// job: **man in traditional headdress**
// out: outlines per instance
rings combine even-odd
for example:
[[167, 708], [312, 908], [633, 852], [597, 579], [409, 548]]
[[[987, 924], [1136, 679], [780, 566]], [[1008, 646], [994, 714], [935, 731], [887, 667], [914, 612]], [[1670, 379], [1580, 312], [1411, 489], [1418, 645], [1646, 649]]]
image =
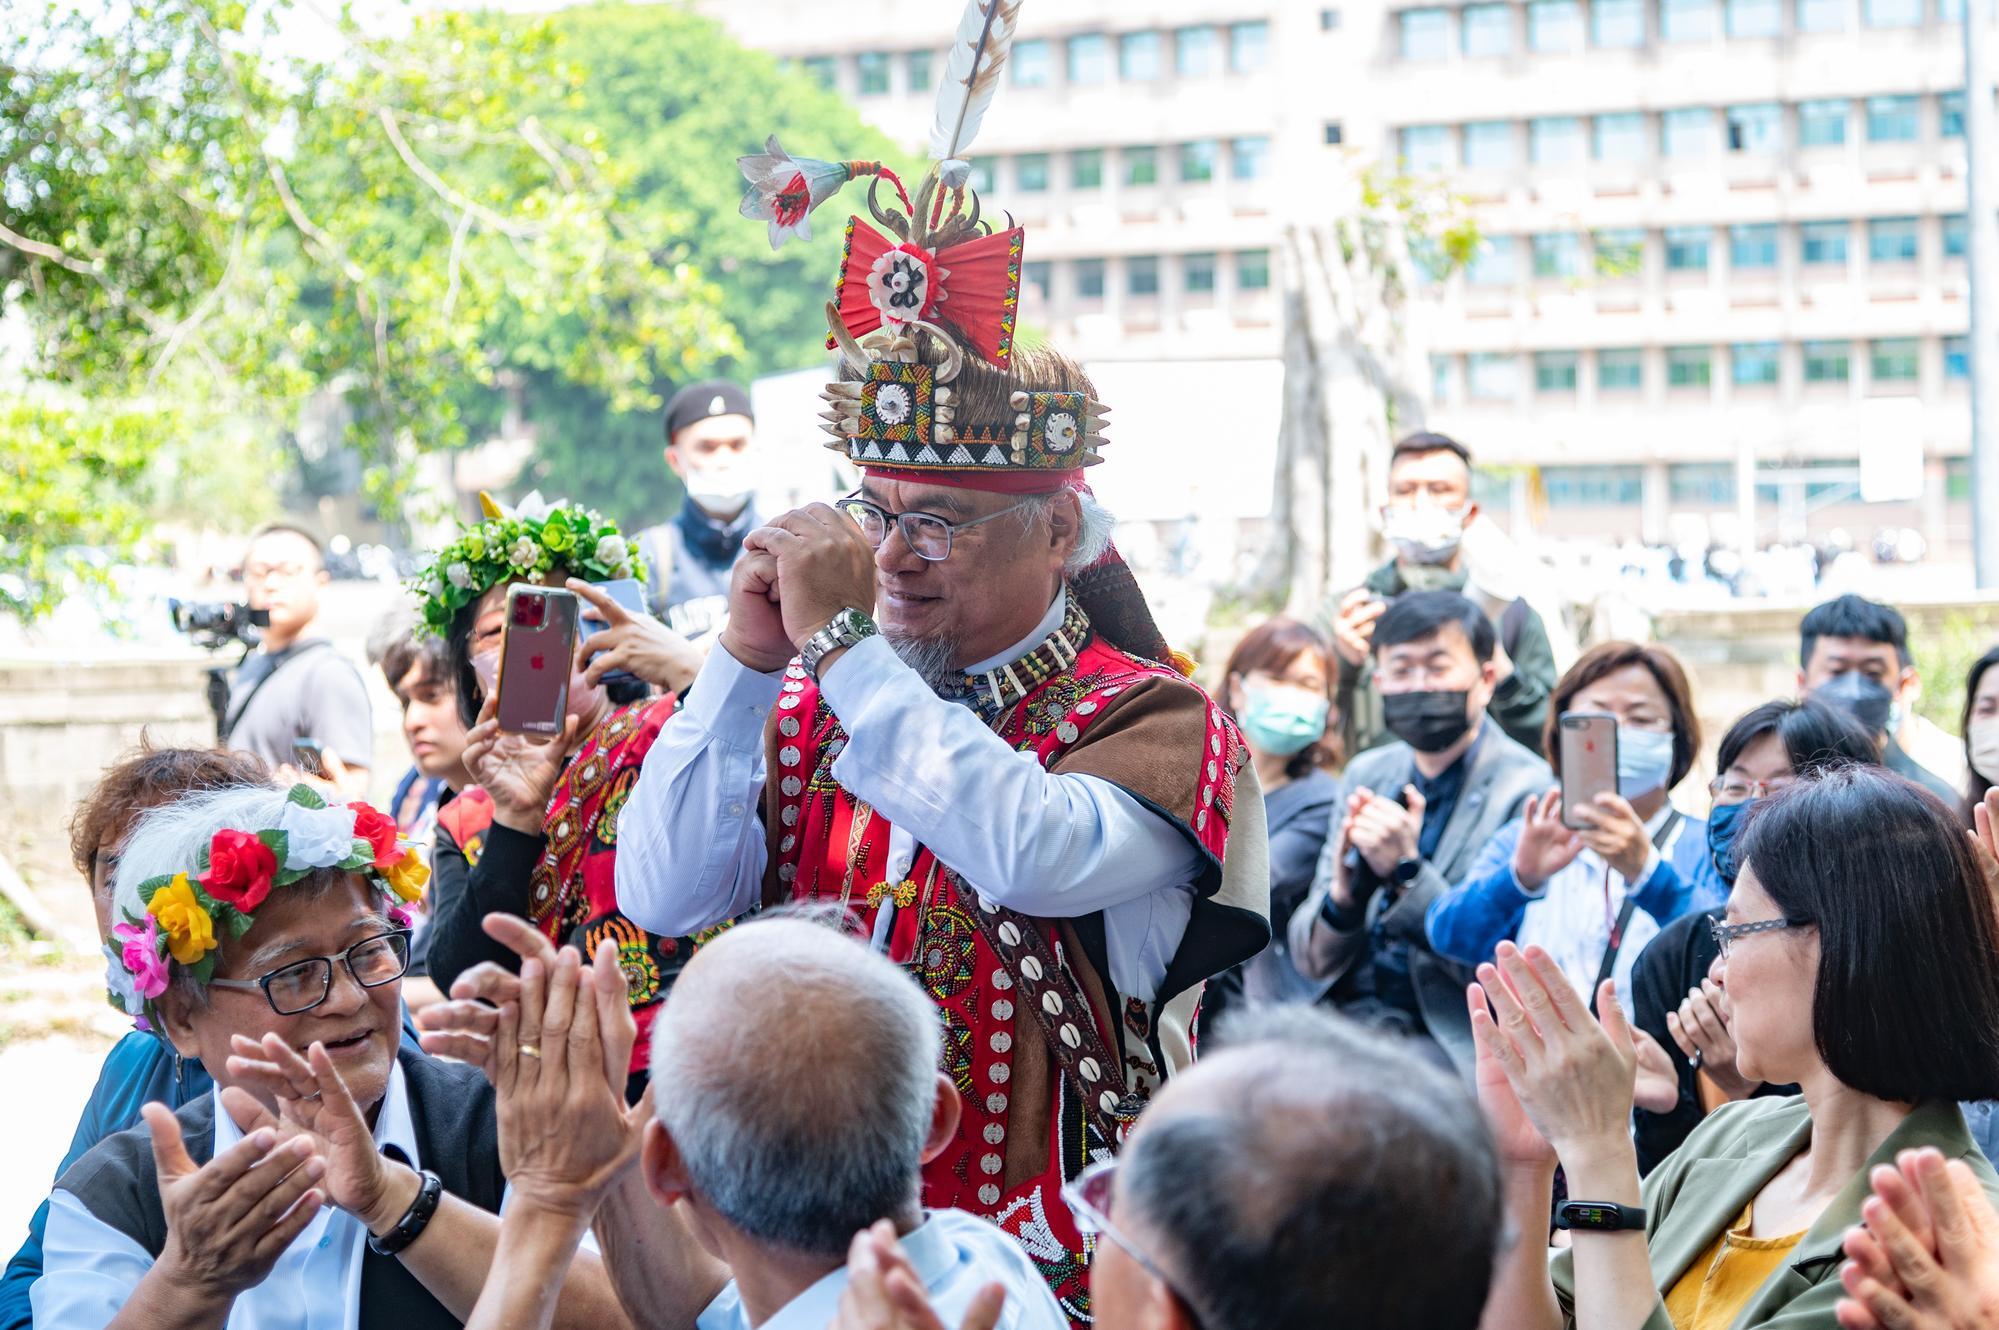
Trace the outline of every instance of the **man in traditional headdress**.
[[[661, 735], [620, 818], [619, 906], [644, 927], [682, 934], [784, 899], [838, 903], [864, 935], [923, 981], [945, 1020], [944, 1063], [966, 1103], [953, 1144], [924, 1170], [925, 1202], [985, 1214], [1022, 1240], [1073, 1319], [1086, 1321], [1088, 1252], [1061, 1191], [1092, 1159], [1111, 1153], [1158, 1079], [1185, 1056], [1184, 1019], [1205, 979], [1261, 948], [1269, 932], [1262, 804], [1234, 724], [1177, 668], [1110, 536], [1111, 519], [1080, 485], [1084, 467], [1098, 462], [1104, 409], [1078, 365], [1055, 352], [1013, 350], [1021, 232], [984, 233], [956, 162], [945, 161], [901, 212], [874, 210], [901, 243], [854, 219], [831, 320], [844, 376], [827, 390], [833, 441], [865, 474], [856, 495], [784, 514], [750, 534], [734, 574], [728, 622], [682, 713]], [[774, 161], [773, 217], [824, 163], [795, 163], [774, 152], [745, 162], [753, 187]]]

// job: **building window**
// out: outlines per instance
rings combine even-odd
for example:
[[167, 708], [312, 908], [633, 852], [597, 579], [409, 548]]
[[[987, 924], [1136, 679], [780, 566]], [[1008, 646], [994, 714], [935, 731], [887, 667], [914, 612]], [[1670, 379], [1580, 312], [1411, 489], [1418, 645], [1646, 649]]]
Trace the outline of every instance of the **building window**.
[[1801, 261], [1807, 265], [1845, 265], [1848, 260], [1848, 242], [1850, 226], [1846, 221], [1803, 222], [1800, 226]]
[[1617, 465], [1613, 466], [1545, 466], [1539, 469], [1543, 491], [1550, 508], [1603, 507], [1635, 507], [1641, 503], [1643, 492], [1643, 469], [1638, 466]]
[[1157, 297], [1160, 285], [1159, 262], [1157, 256], [1128, 256], [1123, 261], [1127, 294], [1134, 297]]
[[1340, 121], [1329, 121], [1324, 123], [1324, 143], [1328, 146], [1340, 146], [1343, 142], [1343, 127]]
[[1540, 393], [1575, 392], [1577, 385], [1578, 353], [1571, 351], [1536, 353], [1534, 357], [1535, 390]]
[[1404, 10], [1399, 17], [1401, 57], [1406, 60], [1425, 61], [1446, 59], [1449, 51], [1449, 18], [1447, 10], [1440, 8]]
[[1870, 377], [1877, 382], [1914, 382], [1919, 376], [1919, 344], [1916, 338], [1877, 339], [1870, 344]]
[[1969, 338], [1965, 336], [1951, 336], [1943, 339], [1943, 353], [1944, 371], [1946, 379], [1968, 379], [1970, 374], [1970, 349]]
[[1429, 359], [1432, 387], [1432, 403], [1442, 403], [1448, 400], [1450, 382], [1451, 358], [1447, 356], [1431, 355]]
[[1319, 12], [1320, 26], [1322, 31], [1331, 31], [1338, 30], [1341, 26], [1342, 18], [1340, 9], [1334, 8], [1322, 8]]
[[1530, 0], [1528, 7], [1528, 45], [1531, 50], [1542, 53], [1566, 53], [1582, 50], [1584, 34], [1580, 0]]
[[1711, 41], [1717, 36], [1717, 15], [1714, 0], [1659, 0], [1660, 37], [1662, 41], [1677, 43]]
[[1913, 263], [1917, 259], [1919, 251], [1919, 223], [1917, 218], [1879, 218], [1868, 221], [1868, 256], [1871, 263]]
[[1235, 255], [1235, 284], [1238, 291], [1261, 291], [1270, 288], [1269, 250], [1264, 250], [1241, 251]]
[[1939, 22], [1946, 23], [1954, 23], [1962, 20], [1964, 9], [1964, 0], [1937, 0], [1936, 12]]
[[1074, 290], [1077, 298], [1086, 301], [1101, 301], [1105, 292], [1105, 261], [1101, 259], [1079, 259], [1073, 263]]
[[1012, 81], [1016, 87], [1043, 87], [1049, 84], [1052, 74], [1052, 54], [1049, 41], [1042, 39], [1015, 42], [1008, 62], [1012, 70]]
[[1644, 114], [1637, 112], [1624, 112], [1599, 115], [1593, 120], [1594, 154], [1598, 161], [1632, 163], [1643, 161], [1646, 155], [1646, 128]]
[[1493, 286], [1510, 285], [1516, 280], [1517, 272], [1515, 258], [1516, 243], [1514, 237], [1498, 236], [1485, 239], [1467, 268], [1466, 277], [1469, 283], [1480, 286]]
[[1591, 7], [1591, 38], [1594, 45], [1601, 48], [1634, 48], [1645, 44], [1645, 0], [1593, 0]]
[[1101, 84], [1108, 81], [1110, 74], [1110, 51], [1108, 38], [1102, 34], [1084, 34], [1070, 38], [1067, 43], [1067, 75], [1069, 83], [1083, 85]]
[[1725, 14], [1727, 35], [1731, 38], [1757, 38], [1781, 35], [1783, 21], [1781, 0], [1727, 0]]
[[1511, 169], [1515, 164], [1514, 127], [1511, 121], [1470, 122], [1463, 126], [1464, 165], [1470, 169], [1490, 170]]
[[1660, 113], [1662, 155], [1669, 158], [1693, 159], [1707, 157], [1713, 150], [1713, 112], [1708, 108], [1675, 108]]
[[1642, 354], [1638, 348], [1601, 349], [1596, 353], [1597, 385], [1600, 392], [1636, 391], [1642, 387]]
[[1181, 144], [1178, 151], [1179, 167], [1179, 179], [1186, 183], [1198, 183], [1211, 182], [1215, 177], [1219, 148], [1218, 144], [1210, 139]]
[[1079, 190], [1099, 190], [1104, 184], [1104, 151], [1100, 149], [1076, 150], [1070, 154], [1070, 187]]
[[1047, 261], [1030, 261], [1023, 264], [1022, 269], [1023, 288], [1034, 292], [1038, 299], [1045, 302], [1049, 298], [1051, 291], [1051, 264]]
[[1533, 273], [1536, 278], [1549, 279], [1574, 279], [1582, 277], [1581, 238], [1573, 232], [1536, 234], [1531, 239]]
[[1708, 388], [1711, 383], [1712, 348], [1704, 346], [1666, 348], [1666, 362], [1668, 388]]
[[1732, 382], [1739, 387], [1773, 386], [1779, 381], [1780, 344], [1775, 342], [1735, 343], [1730, 349]]
[[1946, 259], [1956, 259], [1965, 257], [1968, 247], [1968, 217], [1964, 214], [1954, 214], [1940, 217], [1940, 226], [1943, 253]]
[[1235, 138], [1230, 145], [1231, 178], [1241, 181], [1261, 179], [1269, 175], [1270, 139], [1262, 136]]
[[1965, 105], [1964, 94], [1960, 91], [1941, 93], [1938, 100], [1939, 136], [1944, 139], [1963, 138], [1965, 131], [1964, 125]]
[[1919, 132], [1919, 99], [1913, 95], [1871, 97], [1866, 100], [1867, 134], [1869, 142], [1903, 142], [1916, 140]]
[[905, 55], [905, 70], [908, 89], [913, 95], [934, 89], [934, 53], [927, 51], [909, 51]]
[[1667, 474], [1669, 503], [1675, 507], [1728, 507], [1736, 502], [1736, 485], [1735, 468], [1730, 463], [1677, 463], [1669, 465]]
[[1231, 71], [1235, 73], [1253, 73], [1266, 67], [1269, 61], [1269, 25], [1264, 20], [1233, 23], [1229, 28], [1229, 58]]
[[1436, 172], [1444, 170], [1448, 165], [1448, 132], [1444, 126], [1405, 126], [1400, 132], [1400, 153], [1405, 169], [1417, 172]]
[[1529, 121], [1530, 160], [1538, 166], [1564, 166], [1580, 163], [1584, 157], [1583, 125], [1580, 118], [1562, 116], [1537, 118]]
[[1758, 155], [1768, 155], [1781, 152], [1783, 145], [1781, 108], [1774, 102], [1730, 107], [1725, 111], [1726, 139], [1729, 152]]
[[1850, 0], [1796, 0], [1796, 26], [1801, 33], [1845, 31], [1849, 26]]
[[837, 63], [833, 57], [814, 56], [803, 59], [799, 66], [823, 88], [830, 90], [835, 89], [837, 84]]
[[1519, 377], [1517, 358], [1513, 354], [1495, 353], [1475, 353], [1467, 356], [1467, 390], [1470, 398], [1486, 400], [1499, 400], [1512, 399], [1518, 397]]
[[1805, 100], [1797, 104], [1799, 140], [1802, 147], [1842, 146], [1846, 141], [1850, 104], [1847, 99]]
[[1181, 289], [1189, 295], [1211, 295], [1215, 292], [1217, 283], [1217, 256], [1213, 253], [1188, 253], [1180, 257], [1181, 278]]
[[1923, 0], [1862, 0], [1863, 20], [1867, 26], [1875, 28], [1895, 28], [1920, 26], [1923, 21], [1924, 8]]
[[1690, 227], [1669, 227], [1663, 231], [1667, 271], [1688, 272], [1706, 272], [1709, 266], [1709, 249], [1712, 229], [1704, 226]]
[[1138, 146], [1121, 148], [1120, 155], [1124, 170], [1123, 183], [1128, 186], [1154, 186], [1158, 181], [1157, 149], [1149, 146]]
[[1637, 275], [1642, 267], [1645, 235], [1642, 229], [1628, 228], [1598, 230], [1594, 235], [1595, 269], [1598, 276], [1608, 278], [1632, 277]]
[[983, 195], [990, 195], [995, 191], [997, 175], [997, 159], [989, 156], [980, 156], [970, 159], [969, 186], [976, 192]]
[[1480, 3], [1465, 6], [1461, 12], [1461, 41], [1464, 54], [1468, 57], [1495, 57], [1509, 55], [1512, 49], [1512, 6], [1507, 3]]
[[1802, 344], [1803, 376], [1806, 383], [1845, 383], [1849, 381], [1851, 348], [1850, 343], [1845, 341], [1807, 341]]
[[1203, 77], [1221, 73], [1221, 43], [1218, 29], [1210, 24], [1182, 28], [1176, 31], [1176, 72], [1183, 77]]
[[1029, 193], [1044, 192], [1049, 188], [1051, 176], [1049, 155], [1045, 153], [1020, 154], [1013, 159], [1015, 189], [1020, 192]]
[[885, 95], [890, 91], [890, 55], [884, 52], [861, 52], [856, 57], [859, 94], [864, 96]]
[[1163, 74], [1162, 35], [1157, 32], [1139, 32], [1121, 35], [1119, 39], [1119, 58], [1120, 76], [1123, 80], [1137, 82], [1157, 81]]
[[1731, 268], [1736, 270], [1776, 268], [1779, 230], [1775, 224], [1740, 224], [1729, 227], [1730, 259]]

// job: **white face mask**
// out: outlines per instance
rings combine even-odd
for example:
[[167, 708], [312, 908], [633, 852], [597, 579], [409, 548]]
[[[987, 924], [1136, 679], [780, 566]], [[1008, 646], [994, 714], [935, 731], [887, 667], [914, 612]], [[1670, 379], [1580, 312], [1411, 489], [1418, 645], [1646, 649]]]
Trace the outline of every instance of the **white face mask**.
[[471, 656], [470, 663], [475, 674], [479, 680], [484, 695], [491, 696], [497, 684], [498, 679], [500, 654], [497, 648], [493, 650]]
[[1389, 504], [1382, 509], [1383, 532], [1403, 561], [1416, 564], [1440, 564], [1448, 562], [1457, 551], [1462, 538], [1469, 505], [1462, 508], [1450, 508], [1425, 502], [1412, 506]]
[[1973, 722], [1968, 729], [1966, 736], [1969, 762], [1975, 772], [1989, 782], [1999, 786], [1999, 717], [1992, 717]]
[[682, 479], [688, 497], [708, 512], [719, 514], [732, 514], [740, 510], [755, 493], [756, 483], [751, 467], [742, 461], [733, 459], [691, 470]]

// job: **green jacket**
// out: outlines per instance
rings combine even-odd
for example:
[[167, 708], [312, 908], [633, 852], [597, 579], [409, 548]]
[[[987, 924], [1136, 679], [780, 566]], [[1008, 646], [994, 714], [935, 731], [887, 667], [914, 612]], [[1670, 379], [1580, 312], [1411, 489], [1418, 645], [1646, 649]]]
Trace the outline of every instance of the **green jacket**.
[[[1523, 601], [1514, 602], [1494, 628], [1515, 669], [1498, 687], [1487, 712], [1509, 736], [1535, 755], [1542, 755], [1549, 696], [1556, 681], [1554, 658], [1546, 629], [1539, 615]], [[1383, 724], [1380, 698], [1372, 678], [1372, 658], [1356, 668], [1340, 658], [1336, 698], [1341, 720], [1341, 735], [1347, 760], [1393, 739]], [[1392, 601], [1407, 589], [1397, 563], [1392, 559], [1367, 577], [1364, 587]], [[1318, 626], [1330, 635], [1333, 612], [1331, 605]], [[1463, 590], [1466, 578], [1459, 572], [1446, 589]]]
[[[1674, 1330], [1662, 1298], [1766, 1184], [1808, 1144], [1812, 1122], [1802, 1096], [1754, 1099], [1723, 1105], [1704, 1119], [1681, 1147], [1642, 1182], [1650, 1263], [1660, 1297], [1642, 1330]], [[1757, 1291], [1730, 1330], [1836, 1330], [1835, 1307], [1843, 1292], [1838, 1278], [1844, 1235], [1861, 1221], [1860, 1206], [1870, 1193], [1868, 1175], [1875, 1165], [1891, 1164], [1899, 1151], [1934, 1146], [1948, 1158], [1961, 1158], [1978, 1174], [1989, 1196], [1999, 1202], [1999, 1179], [1974, 1142], [1956, 1103], [1934, 1102], [1917, 1105], [1807, 1231], [1786, 1264]], [[1568, 1325], [1574, 1327], [1572, 1251], [1563, 1250], [1550, 1261], [1553, 1283]]]

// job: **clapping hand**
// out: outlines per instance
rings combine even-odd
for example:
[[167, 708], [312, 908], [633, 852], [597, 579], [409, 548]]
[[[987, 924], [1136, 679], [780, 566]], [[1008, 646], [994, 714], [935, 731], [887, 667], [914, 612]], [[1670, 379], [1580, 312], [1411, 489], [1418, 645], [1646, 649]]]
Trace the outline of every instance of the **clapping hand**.
[[1406, 785], [1403, 793], [1406, 806], [1361, 787], [1349, 798], [1347, 824], [1353, 845], [1377, 877], [1387, 879], [1401, 861], [1418, 857], [1423, 815], [1426, 809], [1425, 800], [1413, 785]]
[[1577, 833], [1564, 825], [1561, 819], [1562, 807], [1559, 789], [1551, 789], [1538, 798], [1530, 798], [1523, 811], [1521, 832], [1515, 847], [1512, 864], [1514, 874], [1522, 888], [1536, 892], [1556, 873], [1572, 864], [1583, 848], [1583, 841]]
[[280, 1132], [263, 1126], [198, 1168], [186, 1150], [178, 1118], [161, 1103], [147, 1103], [140, 1112], [151, 1134], [159, 1193], [168, 1231], [158, 1265], [173, 1275], [168, 1285], [224, 1310], [236, 1295], [264, 1281], [280, 1256], [314, 1219], [325, 1197], [316, 1185], [327, 1170], [310, 1140], [299, 1137], [280, 1140]]
[[1679, 1083], [1673, 1063], [1664, 1048], [1645, 1029], [1632, 1025], [1630, 1031], [1637, 1060], [1634, 1102], [1636, 1107], [1655, 1114], [1669, 1113], [1679, 1105]]
[[1695, 1066], [1704, 1070], [1716, 1087], [1732, 1101], [1750, 1098], [1758, 1084], [1742, 1076], [1736, 1069], [1736, 1047], [1731, 1028], [1732, 1013], [1725, 989], [1710, 976], [1689, 991], [1677, 1012], [1667, 1012], [1667, 1027], [1676, 1044]]
[[679, 693], [689, 685], [701, 667], [703, 651], [650, 615], [630, 611], [598, 586], [571, 577], [565, 585], [588, 605], [584, 617], [608, 625], [602, 630], [577, 640], [577, 664], [589, 686], [602, 686], [606, 675], [621, 670], [665, 692]]
[[[857, 1234], [850, 1245], [848, 1267], [849, 1279], [830, 1330], [949, 1330], [937, 1316], [920, 1277], [899, 1246], [893, 1224], [884, 1219]], [[994, 1330], [1004, 1306], [1005, 1287], [995, 1283], [979, 1290], [957, 1330]]]
[[562, 736], [545, 738], [501, 732], [497, 720], [497, 691], [487, 695], [475, 725], [468, 733], [462, 761], [473, 779], [493, 800], [495, 822], [534, 837], [543, 835], [547, 803], [564, 768], [579, 722], [575, 716], [566, 716]]
[[1895, 1167], [1877, 1166], [1870, 1175], [1874, 1193], [1862, 1206], [1863, 1225], [1849, 1231], [1843, 1245], [1848, 1258], [1839, 1275], [1847, 1295], [1835, 1311], [1842, 1330], [1990, 1330], [1999, 1324], [1999, 1217], [1973, 1170], [1961, 1160], [1948, 1161], [1934, 1148], [1900, 1153]]

